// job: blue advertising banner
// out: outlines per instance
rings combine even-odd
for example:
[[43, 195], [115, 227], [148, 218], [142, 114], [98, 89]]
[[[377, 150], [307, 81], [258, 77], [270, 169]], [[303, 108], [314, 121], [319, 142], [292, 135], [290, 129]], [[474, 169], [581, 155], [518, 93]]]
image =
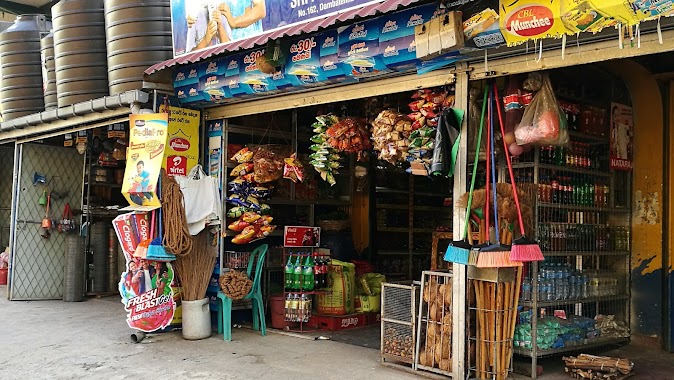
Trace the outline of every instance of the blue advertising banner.
[[256, 36], [283, 27], [303, 23], [351, 8], [370, 3], [377, 3], [383, 0], [189, 0], [171, 0], [171, 4], [174, 56], [178, 56], [219, 44], [223, 44]]

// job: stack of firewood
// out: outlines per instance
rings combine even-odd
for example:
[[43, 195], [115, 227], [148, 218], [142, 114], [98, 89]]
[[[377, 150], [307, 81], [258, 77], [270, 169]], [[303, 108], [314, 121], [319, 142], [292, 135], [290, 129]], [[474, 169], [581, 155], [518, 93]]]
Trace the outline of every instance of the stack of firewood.
[[570, 374], [572, 378], [588, 379], [593, 380], [619, 380], [630, 376], [634, 365], [629, 359], [597, 356], [582, 354], [576, 357], [562, 357], [565, 364], [565, 371]]

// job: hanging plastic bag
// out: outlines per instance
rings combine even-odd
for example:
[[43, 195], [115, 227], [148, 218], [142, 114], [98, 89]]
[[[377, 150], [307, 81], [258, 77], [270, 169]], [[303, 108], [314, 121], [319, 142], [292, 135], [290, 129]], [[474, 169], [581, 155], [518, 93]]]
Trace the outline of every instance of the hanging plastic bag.
[[71, 209], [70, 204], [66, 203], [61, 219], [58, 224], [57, 228], [59, 232], [64, 233], [68, 233], [73, 232], [76, 228], [75, 221]]
[[539, 145], [564, 145], [568, 143], [567, 121], [559, 106], [555, 96], [548, 76], [544, 74], [541, 89], [534, 95], [533, 99], [525, 111], [522, 120], [515, 130], [515, 134], [516, 142], [520, 145], [532, 144]]
[[206, 175], [201, 165], [197, 165], [185, 176], [178, 176], [174, 177], [180, 186], [181, 191], [183, 195], [187, 221], [189, 230], [191, 235], [195, 235], [205, 228], [206, 224], [220, 219], [222, 211], [220, 201], [219, 189], [217, 181], [214, 177]]

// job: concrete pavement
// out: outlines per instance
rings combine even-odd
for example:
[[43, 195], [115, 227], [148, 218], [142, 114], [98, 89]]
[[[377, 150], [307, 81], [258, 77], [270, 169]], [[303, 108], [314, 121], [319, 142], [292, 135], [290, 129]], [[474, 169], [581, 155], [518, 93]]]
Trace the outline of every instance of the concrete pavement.
[[[126, 326], [124, 309], [118, 298], [92, 299], [79, 303], [66, 303], [61, 301], [13, 302], [6, 301], [6, 286], [0, 286], [0, 380], [27, 379], [219, 379], [289, 379], [293, 380], [316, 379], [342, 379], [395, 380], [418, 379], [422, 377], [380, 366], [378, 350], [329, 341], [313, 341], [271, 333], [265, 337], [248, 329], [233, 329], [233, 342], [224, 342], [220, 334], [201, 341], [185, 341], [179, 332], [154, 334], [139, 344], [131, 343], [129, 336], [132, 331]], [[662, 351], [656, 347], [647, 348], [631, 345], [602, 354], [619, 357], [627, 357], [636, 363], [634, 379], [674, 380], [674, 355]], [[540, 379], [545, 380], [570, 379], [564, 373], [559, 357], [544, 360], [545, 373]], [[527, 379], [515, 374], [512, 379]]]

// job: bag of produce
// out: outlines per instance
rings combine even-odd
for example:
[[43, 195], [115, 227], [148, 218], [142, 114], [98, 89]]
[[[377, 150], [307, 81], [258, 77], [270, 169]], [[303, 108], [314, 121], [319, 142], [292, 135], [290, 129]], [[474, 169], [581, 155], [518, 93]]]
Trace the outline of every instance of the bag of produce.
[[567, 129], [567, 121], [559, 105], [555, 96], [548, 75], [543, 75], [542, 84], [540, 90], [534, 95], [533, 99], [525, 111], [522, 120], [515, 130], [515, 134], [516, 142], [520, 145], [532, 144], [539, 145], [564, 145], [568, 143], [569, 139]]

